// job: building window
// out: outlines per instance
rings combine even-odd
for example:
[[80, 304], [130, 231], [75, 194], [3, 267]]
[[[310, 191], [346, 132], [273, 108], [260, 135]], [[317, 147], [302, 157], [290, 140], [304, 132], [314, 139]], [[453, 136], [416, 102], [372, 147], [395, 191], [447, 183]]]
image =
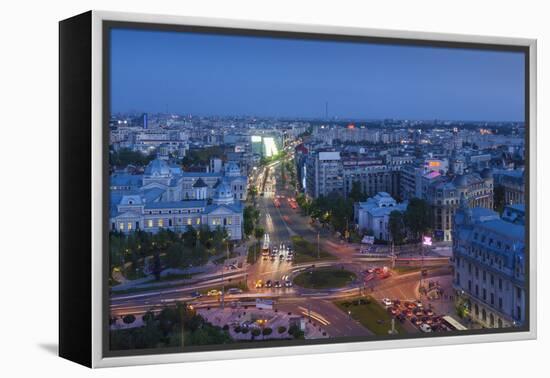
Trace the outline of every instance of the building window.
[[221, 225], [221, 219], [218, 217], [214, 217], [216, 218], [212, 218], [212, 225]]
[[227, 217], [226, 220], [226, 224], [228, 225], [232, 225], [232, 217]]
[[192, 219], [191, 218], [187, 218], [187, 225], [191, 225], [192, 223]]
[[159, 219], [158, 222], [158, 227], [163, 227], [164, 225], [163, 219]]
[[196, 225], [200, 225], [201, 224], [201, 220], [202, 219], [198, 218], [196, 220]]
[[502, 311], [503, 306], [503, 302], [502, 297], [499, 297], [498, 302], [499, 309], [501, 309]]
[[120, 231], [124, 230], [124, 223], [120, 222], [119, 225], [119, 230], [122, 230]]
[[153, 219], [152, 221], [151, 219], [147, 221], [147, 227], [152, 228], [153, 226]]
[[132, 229], [132, 223], [130, 222], [128, 222], [127, 227], [128, 231], [131, 231]]

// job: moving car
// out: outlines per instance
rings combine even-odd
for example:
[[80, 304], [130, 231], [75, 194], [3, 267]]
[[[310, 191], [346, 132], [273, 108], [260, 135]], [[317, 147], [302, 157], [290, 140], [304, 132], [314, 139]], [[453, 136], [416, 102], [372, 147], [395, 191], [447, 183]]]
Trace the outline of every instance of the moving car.
[[192, 292], [191, 295], [192, 298], [199, 298], [203, 295], [200, 292], [196, 291], [194, 292]]
[[292, 287], [293, 284], [291, 283], [293, 282], [287, 279], [285, 282], [285, 287]]
[[272, 286], [272, 282], [271, 280], [267, 280], [265, 284], [266, 289], [267, 288], [271, 288]]
[[217, 296], [222, 294], [223, 293], [219, 290], [213, 289], [209, 291], [208, 291], [207, 295], [210, 296]]
[[258, 280], [255, 285], [255, 288], [262, 288], [263, 286], [263, 282], [262, 280]]
[[237, 288], [229, 288], [228, 290], [228, 294], [239, 294], [243, 292], [241, 289]]
[[275, 281], [274, 286], [276, 288], [281, 288], [282, 286], [280, 281]]

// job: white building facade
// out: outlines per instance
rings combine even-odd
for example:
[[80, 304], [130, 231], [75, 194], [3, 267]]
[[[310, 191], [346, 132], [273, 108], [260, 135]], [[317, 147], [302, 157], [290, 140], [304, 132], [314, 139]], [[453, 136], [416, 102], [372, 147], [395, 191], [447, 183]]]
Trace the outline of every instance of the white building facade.
[[399, 203], [386, 192], [380, 192], [373, 197], [368, 198], [366, 202], [359, 202], [354, 204], [354, 218], [359, 230], [369, 230], [373, 232], [375, 238], [386, 241], [392, 240], [388, 225], [391, 212], [396, 211], [403, 212], [407, 209], [408, 202]]

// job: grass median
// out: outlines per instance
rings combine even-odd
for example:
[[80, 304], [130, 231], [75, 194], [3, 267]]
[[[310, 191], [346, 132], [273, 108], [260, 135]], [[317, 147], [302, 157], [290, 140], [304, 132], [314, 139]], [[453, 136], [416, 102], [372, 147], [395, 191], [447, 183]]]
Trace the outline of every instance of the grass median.
[[306, 240], [300, 236], [294, 236], [291, 238], [293, 245], [295, 254], [294, 259], [294, 263], [298, 264], [303, 263], [312, 262], [322, 260], [331, 260], [335, 259], [335, 257], [321, 248], [320, 248], [318, 252], [317, 245]]
[[305, 288], [316, 289], [338, 288], [345, 287], [356, 279], [356, 275], [349, 271], [343, 269], [327, 267], [304, 271], [296, 276], [293, 281], [297, 285]]

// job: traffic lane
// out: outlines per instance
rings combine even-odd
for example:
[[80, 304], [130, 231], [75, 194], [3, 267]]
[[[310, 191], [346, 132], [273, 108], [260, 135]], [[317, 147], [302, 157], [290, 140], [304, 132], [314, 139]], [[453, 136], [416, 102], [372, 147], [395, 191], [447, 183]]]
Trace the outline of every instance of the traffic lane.
[[369, 330], [354, 320], [349, 318], [346, 314], [330, 301], [310, 298], [298, 298], [294, 299], [283, 299], [277, 304], [277, 308], [282, 311], [303, 315], [307, 319], [311, 318], [311, 322], [316, 326], [320, 327], [331, 337], [369, 336], [374, 335]]

